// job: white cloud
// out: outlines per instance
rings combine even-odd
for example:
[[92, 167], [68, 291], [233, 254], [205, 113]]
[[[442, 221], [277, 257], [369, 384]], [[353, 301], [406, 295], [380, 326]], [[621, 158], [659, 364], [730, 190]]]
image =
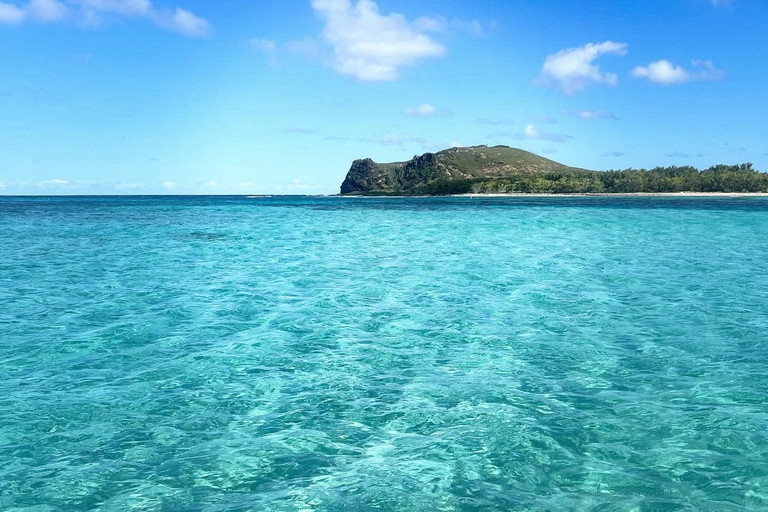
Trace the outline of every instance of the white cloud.
[[353, 8], [350, 0], [312, 0], [312, 7], [325, 21], [323, 39], [332, 46], [334, 51], [333, 67], [340, 73], [365, 81], [389, 81], [396, 80], [402, 67], [416, 65], [420, 59], [443, 56], [446, 52], [445, 47], [433, 40], [423, 32], [423, 22], [421, 31], [399, 14], [380, 15], [377, 3], [370, 0], [359, 0]]
[[276, 42], [272, 40], [258, 39], [251, 39], [249, 42], [250, 47], [255, 50], [260, 52], [269, 53], [274, 52], [277, 46]]
[[[203, 37], [210, 34], [211, 27], [209, 22], [187, 10], [178, 7], [174, 9], [156, 9], [149, 0], [67, 0], [82, 25], [101, 25], [104, 21], [104, 16], [118, 16], [150, 19], [158, 26], [193, 37]], [[64, 20], [70, 12], [70, 8], [60, 0], [31, 0], [23, 8], [13, 4], [0, 2], [0, 24], [21, 23], [28, 20], [44, 23], [52, 23]]]
[[540, 134], [533, 124], [528, 124], [530, 125], [527, 125], [523, 133], [524, 134], [526, 138], [537, 138], [541, 135]]
[[603, 110], [598, 109], [596, 110], [574, 110], [566, 109], [561, 111], [562, 115], [563, 114], [574, 116], [583, 119], [587, 120], [594, 119], [606, 119], [619, 120], [613, 113]]
[[60, 21], [67, 15], [67, 6], [57, 0], [33, 0], [26, 6], [25, 10], [28, 16], [34, 20], [43, 23], [48, 23]]
[[724, 78], [725, 74], [720, 70], [715, 67], [711, 61], [693, 60], [692, 65], [696, 69], [692, 71], [673, 64], [667, 60], [659, 60], [648, 65], [647, 67], [639, 66], [634, 69], [632, 73], [635, 78], [647, 80], [651, 82], [665, 85], [678, 84], [695, 81], [715, 81]]
[[49, 180], [38, 182], [38, 186], [43, 187], [52, 187], [50, 186], [57, 187], [66, 186], [71, 183], [67, 180], [57, 179]]
[[467, 20], [455, 19], [449, 22], [444, 16], [434, 16], [432, 17], [426, 16], [416, 19], [413, 23], [413, 28], [420, 32], [465, 32], [478, 37], [484, 35], [485, 31], [481, 22], [477, 20]]
[[559, 133], [555, 133], [538, 130], [534, 124], [528, 124], [525, 128], [522, 133], [514, 135], [517, 140], [544, 140], [557, 143], [563, 143], [574, 138], [567, 134], [561, 132]]
[[172, 190], [178, 187], [179, 185], [178, 183], [170, 181], [166, 181], [162, 183], [162, 187], [168, 190]]
[[69, 2], [78, 6], [85, 12], [100, 13], [111, 13], [126, 16], [150, 16], [153, 11], [153, 6], [149, 0], [68, 0]]
[[178, 32], [191, 37], [207, 37], [211, 32], [211, 27], [209, 22], [205, 19], [197, 16], [191, 12], [178, 7], [171, 11], [157, 11], [153, 13], [153, 18], [158, 25], [167, 29]]
[[601, 110], [583, 110], [578, 112], [578, 116], [583, 119], [617, 119], [615, 115], [609, 112]]
[[424, 16], [426, 17], [421, 17], [415, 20], [413, 24], [414, 29], [420, 32], [444, 32], [448, 30], [448, 23], [446, 19], [441, 16], [430, 17]]
[[616, 85], [619, 77], [613, 73], [603, 73], [594, 61], [604, 55], [627, 55], [627, 44], [608, 41], [599, 44], [590, 44], [580, 47], [563, 50], [547, 57], [538, 80], [545, 85], [554, 86], [566, 95], [574, 94], [582, 90], [590, 83], [604, 83], [608, 85]]
[[18, 7], [11, 4], [0, 2], [0, 24], [19, 24], [23, 22], [26, 16], [24, 11]]
[[5, 190], [7, 187], [5, 183], [1, 181], [0, 182], [0, 190]]
[[0, 2], [0, 24], [19, 24], [27, 20], [31, 20], [42, 23], [47, 23], [58, 22], [65, 18], [68, 12], [67, 6], [58, 0], [32, 0], [22, 7], [12, 4]]
[[449, 116], [453, 113], [447, 109], [437, 109], [433, 106], [429, 104], [423, 104], [415, 108], [407, 108], [402, 111], [407, 116], [422, 117], [445, 116]]
[[606, 157], [620, 157], [625, 156], [625, 153], [620, 151], [608, 151], [604, 153], [599, 156]]

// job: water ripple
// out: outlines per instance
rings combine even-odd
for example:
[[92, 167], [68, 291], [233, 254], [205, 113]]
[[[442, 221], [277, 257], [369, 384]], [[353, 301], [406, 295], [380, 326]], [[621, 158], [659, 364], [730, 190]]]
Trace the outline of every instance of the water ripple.
[[747, 511], [768, 509], [768, 221], [768, 201], [759, 199], [623, 198], [483, 199], [197, 198], [7, 198], [0, 205], [0, 510], [276, 510], [444, 510], [627, 510]]

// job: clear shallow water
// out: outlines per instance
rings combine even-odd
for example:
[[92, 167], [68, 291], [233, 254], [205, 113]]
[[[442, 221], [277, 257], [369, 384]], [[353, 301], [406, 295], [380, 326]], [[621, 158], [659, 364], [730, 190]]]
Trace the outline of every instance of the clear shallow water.
[[453, 511], [534, 510], [719, 511], [768, 510], [768, 201], [760, 199], [592, 198], [517, 199], [165, 198], [2, 198], [0, 212], [0, 510], [236, 510]]

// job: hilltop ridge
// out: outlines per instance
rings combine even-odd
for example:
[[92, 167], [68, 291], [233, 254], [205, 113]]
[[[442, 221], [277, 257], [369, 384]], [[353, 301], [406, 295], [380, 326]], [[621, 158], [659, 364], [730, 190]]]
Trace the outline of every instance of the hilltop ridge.
[[523, 150], [504, 146], [481, 146], [451, 148], [435, 153], [428, 153], [415, 157], [408, 162], [378, 163], [369, 158], [354, 161], [341, 187], [341, 195], [362, 194], [432, 194], [449, 192], [453, 184], [523, 175], [538, 174], [572, 170], [570, 167]]
[[523, 150], [502, 146], [476, 146], [448, 149], [443, 151], [416, 156], [411, 161], [380, 164], [370, 159], [355, 160], [341, 186], [341, 195], [443, 195], [466, 194], [520, 194], [533, 193], [562, 194], [693, 193], [768, 193], [768, 174], [757, 171], [750, 163], [735, 165], [717, 165], [701, 170], [691, 166], [657, 167], [649, 170], [637, 169], [594, 171], [570, 167]]

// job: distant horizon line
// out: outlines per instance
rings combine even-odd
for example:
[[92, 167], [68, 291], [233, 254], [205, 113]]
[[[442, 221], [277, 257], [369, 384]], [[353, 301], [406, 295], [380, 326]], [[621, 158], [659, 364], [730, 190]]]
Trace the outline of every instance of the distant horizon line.
[[354, 199], [409, 199], [442, 198], [539, 198], [615, 197], [636, 198], [640, 197], [657, 198], [661, 197], [696, 198], [726, 198], [730, 197], [753, 198], [768, 198], [768, 192], [704, 192], [682, 191], [680, 192], [635, 192], [615, 193], [595, 192], [573, 193], [527, 193], [523, 192], [503, 193], [481, 193], [418, 195], [358, 194], [202, 194], [65, 194], [43, 195], [39, 194], [15, 195], [0, 194], [0, 199], [27, 198], [236, 198], [253, 199], [276, 198], [331, 198]]

